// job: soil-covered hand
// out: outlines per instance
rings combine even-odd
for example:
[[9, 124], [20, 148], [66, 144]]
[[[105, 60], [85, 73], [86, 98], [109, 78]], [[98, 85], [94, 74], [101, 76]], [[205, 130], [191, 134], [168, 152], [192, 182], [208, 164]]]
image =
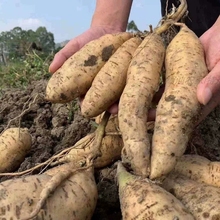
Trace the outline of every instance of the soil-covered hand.
[[200, 37], [200, 39], [203, 45], [205, 51], [206, 61], [209, 72], [209, 74], [202, 80], [198, 86], [197, 93], [198, 98], [199, 100], [204, 106], [202, 113], [202, 116], [200, 121], [204, 119], [216, 106], [220, 104], [220, 17], [219, 17], [213, 26]]

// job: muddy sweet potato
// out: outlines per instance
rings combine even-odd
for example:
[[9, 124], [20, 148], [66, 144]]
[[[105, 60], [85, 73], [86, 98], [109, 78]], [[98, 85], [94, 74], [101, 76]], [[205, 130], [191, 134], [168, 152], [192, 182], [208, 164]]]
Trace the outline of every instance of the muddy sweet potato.
[[78, 51], [69, 58], [52, 76], [49, 81], [46, 88], [46, 99], [52, 102], [57, 103], [66, 103], [78, 97], [85, 95], [91, 85], [93, 80], [98, 72], [121, 45], [127, 40], [134, 36], [133, 34], [124, 32], [120, 33], [114, 34], [107, 34], [99, 38], [88, 43]]
[[220, 188], [212, 186], [197, 182], [179, 174], [173, 172], [169, 174], [163, 183], [162, 187], [171, 193], [184, 204], [188, 211], [192, 213], [196, 220], [220, 219], [220, 208], [219, 210], [220, 204]]
[[38, 214], [34, 217], [29, 218], [29, 217], [35, 208], [41, 193], [44, 188], [52, 178], [49, 174], [32, 175], [9, 180], [0, 183], [0, 219], [18, 219], [22, 220], [27, 219], [50, 220], [62, 219], [85, 220], [90, 220], [93, 214], [95, 208], [98, 195], [97, 194], [97, 189], [92, 169], [87, 169], [89, 170], [79, 171], [71, 176], [57, 187], [54, 192], [51, 192], [45, 203], [45, 204]]
[[167, 47], [165, 59], [166, 76], [165, 85], [165, 90], [157, 106], [155, 125], [152, 143], [151, 168], [150, 178], [154, 179], [166, 176], [169, 172], [173, 170], [177, 161], [184, 153], [189, 139], [196, 123], [200, 115], [201, 107], [202, 107], [197, 98], [197, 86], [202, 79], [208, 74], [203, 47], [198, 37], [185, 24], [176, 24], [180, 26], [180, 30]]
[[174, 169], [174, 172], [178, 173], [198, 182], [204, 183], [206, 184], [215, 186], [220, 187], [220, 162], [218, 161], [211, 161], [208, 159], [202, 156], [198, 155], [183, 155], [183, 156], [179, 158], [176, 165]]
[[[101, 156], [96, 158], [94, 161], [94, 167], [97, 168], [101, 168], [106, 166], [119, 159], [120, 159], [121, 155], [121, 151], [123, 146], [123, 142], [121, 136], [117, 135], [105, 135], [103, 139], [100, 148]], [[76, 163], [76, 167], [77, 166], [83, 165], [86, 161], [87, 157], [90, 156], [95, 155], [97, 149], [93, 147], [95, 136], [93, 132], [92, 134], [89, 134], [77, 142], [74, 148], [66, 155], [57, 161], [64, 163], [71, 162]]]
[[117, 178], [119, 186], [119, 195], [122, 214], [124, 220], [141, 220], [145, 219], [156, 220], [173, 220], [177, 219], [182, 220], [192, 220], [195, 218], [188, 211], [181, 202], [170, 193], [165, 190], [159, 186], [147, 179], [135, 176], [126, 171], [122, 164], [119, 162], [117, 170]]
[[91, 86], [86, 94], [82, 103], [81, 108], [82, 115], [88, 118], [96, 117], [97, 116], [108, 109], [111, 105], [118, 101], [121, 95], [123, 90], [126, 83], [127, 73], [128, 68], [134, 53], [142, 41], [140, 37], [133, 37], [122, 44], [114, 54], [110, 57], [108, 61], [101, 69], [97, 74], [93, 81]]
[[147, 130], [148, 130], [147, 123], [148, 110], [150, 109], [153, 97], [159, 87], [161, 70], [164, 62], [165, 47], [161, 37], [155, 33], [149, 33], [136, 50], [129, 67], [127, 75], [127, 82], [119, 101], [119, 108], [118, 112], [119, 122], [119, 127], [122, 134], [124, 145], [122, 152], [122, 158], [123, 162], [128, 164], [134, 172], [135, 174], [143, 176], [148, 176], [150, 171], [150, 142]]

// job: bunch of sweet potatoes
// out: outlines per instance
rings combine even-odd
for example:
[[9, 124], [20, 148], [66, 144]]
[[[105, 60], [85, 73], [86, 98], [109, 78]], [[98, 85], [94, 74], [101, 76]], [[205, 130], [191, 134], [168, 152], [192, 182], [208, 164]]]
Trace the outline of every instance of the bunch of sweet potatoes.
[[[111, 35], [106, 35], [89, 43], [65, 62], [63, 66], [56, 72], [52, 76], [48, 83], [46, 91], [46, 98], [53, 102], [67, 102], [75, 98], [84, 96], [81, 106], [81, 111], [83, 116], [90, 118], [96, 117], [106, 111], [113, 104], [118, 102], [118, 113], [119, 129], [122, 135], [123, 142], [122, 159], [133, 171], [135, 174], [156, 179], [166, 176], [175, 166], [178, 159], [185, 151], [189, 139], [200, 113], [201, 106], [197, 98], [196, 91], [198, 83], [206, 76], [208, 72], [205, 61], [203, 48], [198, 38], [187, 26], [182, 23], [173, 23], [174, 26], [178, 26], [180, 30], [172, 40], [166, 48], [166, 46], [161, 35], [164, 30], [163, 25], [155, 30], [144, 35], [127, 33], [122, 33]], [[165, 90], [156, 108], [156, 115], [155, 126], [152, 143], [147, 133], [147, 127], [148, 113], [152, 105], [152, 101], [160, 86], [163, 69], [165, 69]], [[111, 52], [108, 57], [103, 60], [103, 54], [107, 47]]]
[[[66, 61], [60, 69], [51, 76], [46, 89], [46, 99], [54, 103], [64, 103], [69, 102], [76, 98], [83, 98], [81, 105], [81, 114], [89, 119], [102, 115], [100, 122], [96, 131], [86, 136], [73, 146], [67, 154], [53, 164], [64, 163], [61, 173], [56, 167], [41, 175], [3, 182], [0, 186], [5, 193], [11, 195], [6, 186], [13, 186], [22, 182], [26, 183], [21, 187], [38, 188], [35, 193], [32, 189], [31, 197], [25, 197], [24, 205], [31, 203], [25, 212], [20, 212], [22, 215], [21, 219], [29, 219], [36, 216], [43, 219], [56, 219], [55, 215], [59, 215], [60, 219], [90, 219], [96, 205], [97, 193], [93, 172], [93, 168], [100, 168], [120, 159], [117, 170], [117, 176], [122, 215], [124, 220], [141, 219], [220, 219], [219, 203], [220, 187], [220, 167], [219, 162], [212, 162], [199, 156], [184, 155], [190, 136], [199, 117], [202, 107], [197, 98], [196, 90], [199, 83], [208, 73], [203, 48], [199, 38], [183, 23], [177, 23], [178, 17], [175, 13], [168, 16], [170, 20], [162, 23], [160, 27], [145, 33], [134, 34], [125, 32], [116, 34], [108, 34], [87, 44]], [[153, 136], [149, 135], [148, 118], [154, 97], [159, 89], [162, 77], [164, 79], [165, 89], [156, 108], [156, 117], [154, 125]], [[5, 211], [5, 218], [14, 217], [18, 201], [13, 201], [12, 196], [5, 200], [3, 195], [0, 200], [4, 201], [4, 207], [11, 203], [10, 211]], [[179, 28], [176, 34], [167, 46], [161, 34], [168, 30], [172, 25]], [[118, 114], [110, 116], [107, 109], [118, 102]], [[66, 195], [66, 210], [57, 206]], [[184, 14], [186, 7], [182, 3], [179, 12], [179, 16]], [[82, 213], [80, 206], [84, 205], [87, 209]], [[47, 197], [52, 192], [54, 197]], [[48, 182], [47, 187], [42, 186]], [[19, 198], [21, 192], [17, 191]], [[57, 201], [53, 205], [53, 199]], [[35, 199], [40, 200], [37, 204]]]

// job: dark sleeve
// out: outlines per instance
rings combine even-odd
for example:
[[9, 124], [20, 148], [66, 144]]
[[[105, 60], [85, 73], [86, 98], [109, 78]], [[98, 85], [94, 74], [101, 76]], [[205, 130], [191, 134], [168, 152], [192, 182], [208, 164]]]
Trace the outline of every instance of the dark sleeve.
[[[188, 16], [185, 21], [188, 27], [194, 31], [198, 36], [200, 36], [214, 24], [220, 14], [220, 0], [187, 0], [188, 10]], [[178, 0], [168, 0], [168, 5], [167, 9], [168, 13], [171, 8], [173, 3], [176, 7], [180, 4]], [[167, 0], [161, 0], [161, 8], [162, 16], [164, 16], [166, 12], [166, 4]]]

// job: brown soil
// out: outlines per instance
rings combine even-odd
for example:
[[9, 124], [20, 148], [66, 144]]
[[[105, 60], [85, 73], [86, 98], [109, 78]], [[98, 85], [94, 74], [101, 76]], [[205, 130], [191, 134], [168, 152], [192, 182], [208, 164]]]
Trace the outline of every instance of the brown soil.
[[[77, 101], [70, 104], [52, 104], [44, 100], [43, 96], [45, 91], [46, 81], [37, 81], [29, 85], [27, 89], [8, 89], [2, 92], [0, 99], [0, 132], [4, 130], [7, 126], [10, 127], [19, 126], [28, 128], [32, 136], [33, 144], [31, 152], [27, 156], [25, 160], [16, 171], [22, 171], [30, 168], [48, 159], [53, 155], [68, 147], [73, 146], [76, 142], [87, 134], [95, 129], [93, 122], [81, 116], [79, 107]], [[93, 218], [95, 220], [108, 220], [112, 219], [117, 220], [121, 220], [120, 206], [118, 198], [117, 185], [115, 179], [115, 166], [113, 164], [101, 170], [96, 170], [96, 178], [99, 194], [99, 200]], [[187, 150], [187, 153], [196, 153], [204, 156], [212, 160], [220, 160], [220, 109], [218, 106], [195, 131], [191, 141]], [[0, 177], [0, 182], [10, 178], [8, 177]], [[38, 169], [31, 173], [35, 174], [38, 173], [42, 170]], [[18, 117], [22, 112], [23, 113], [22, 117]], [[36, 98], [35, 102], [32, 101]]]

